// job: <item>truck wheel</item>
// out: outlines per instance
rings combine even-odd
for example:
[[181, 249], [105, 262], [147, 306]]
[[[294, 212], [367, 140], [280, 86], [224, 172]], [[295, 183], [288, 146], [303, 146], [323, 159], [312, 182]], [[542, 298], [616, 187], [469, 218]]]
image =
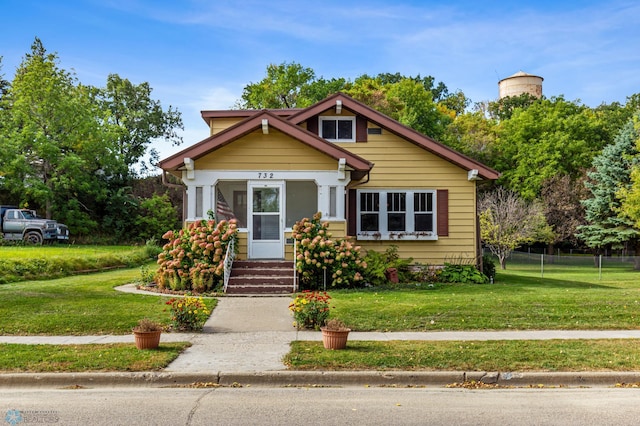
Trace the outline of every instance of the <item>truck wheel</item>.
[[41, 234], [37, 232], [33, 231], [26, 233], [24, 237], [24, 242], [29, 244], [40, 245], [42, 244], [43, 240], [43, 238]]

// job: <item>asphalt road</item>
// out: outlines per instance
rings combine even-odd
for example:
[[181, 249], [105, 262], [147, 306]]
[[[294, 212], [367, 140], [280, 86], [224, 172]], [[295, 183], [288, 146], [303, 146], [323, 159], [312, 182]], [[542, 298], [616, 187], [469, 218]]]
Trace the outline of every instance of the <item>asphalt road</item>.
[[390, 388], [357, 387], [335, 388], [266, 388], [260, 387], [226, 388], [132, 388], [60, 389], [0, 389], [0, 408], [5, 424], [27, 425], [33, 423], [68, 425], [359, 425], [615, 425], [636, 425], [640, 416], [640, 389], [598, 388], [506, 389]]

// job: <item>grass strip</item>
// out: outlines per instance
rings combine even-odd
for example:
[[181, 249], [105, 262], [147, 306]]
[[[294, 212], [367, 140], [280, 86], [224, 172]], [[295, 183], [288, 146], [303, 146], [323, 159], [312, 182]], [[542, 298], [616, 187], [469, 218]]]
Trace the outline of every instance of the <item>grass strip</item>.
[[384, 341], [349, 341], [345, 350], [325, 350], [321, 342], [298, 341], [292, 342], [290, 351], [284, 358], [285, 363], [291, 370], [350, 370], [467, 371], [509, 371], [564, 372], [587, 371], [640, 371], [640, 353], [638, 349], [639, 341], [634, 339], [595, 339], [591, 340], [476, 341]]
[[512, 264], [512, 269], [498, 272], [498, 278], [495, 284], [478, 285], [468, 284], [426, 284], [422, 283], [397, 288], [331, 291], [332, 317], [340, 318], [352, 329], [360, 331], [410, 331], [475, 330], [507, 330], [565, 329], [580, 330], [636, 329], [640, 318], [640, 288], [637, 283], [640, 278], [640, 273], [631, 269], [617, 270], [609, 274], [610, 279], [599, 281], [596, 274], [586, 275], [582, 268], [571, 268], [552, 277], [532, 276], [531, 271]]
[[[0, 335], [83, 335], [128, 334], [141, 318], [147, 317], [166, 326], [170, 326], [170, 313], [165, 303], [169, 298], [156, 295], [127, 294], [114, 290], [114, 287], [134, 282], [140, 279], [140, 268], [111, 270], [107, 272], [42, 281], [29, 281], [0, 285]], [[208, 307], [211, 311], [216, 303], [215, 299], [204, 299]]]
[[164, 368], [175, 359], [185, 349], [192, 344], [188, 342], [161, 343], [157, 350], [138, 350], [134, 344], [119, 343], [115, 344], [50, 345], [0, 344], [0, 372], [5, 373], [27, 372], [31, 373], [52, 372], [113, 372], [156, 371]]

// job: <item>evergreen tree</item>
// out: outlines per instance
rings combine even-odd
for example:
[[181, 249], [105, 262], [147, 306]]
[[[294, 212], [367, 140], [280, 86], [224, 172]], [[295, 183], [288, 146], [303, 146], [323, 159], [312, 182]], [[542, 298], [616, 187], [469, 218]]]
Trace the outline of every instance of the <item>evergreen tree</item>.
[[638, 238], [640, 232], [634, 225], [633, 221], [621, 214], [621, 207], [622, 203], [619, 194], [620, 189], [629, 188], [631, 184], [631, 171], [633, 166], [638, 163], [638, 150], [636, 146], [638, 131], [634, 128], [633, 121], [628, 121], [615, 138], [614, 143], [605, 147], [600, 155], [596, 156], [593, 161], [593, 170], [587, 174], [589, 179], [585, 184], [592, 196], [582, 202], [585, 208], [585, 217], [588, 224], [578, 227], [577, 237], [584, 241], [589, 247], [599, 250], [608, 247], [616, 249], [623, 248], [625, 244]]

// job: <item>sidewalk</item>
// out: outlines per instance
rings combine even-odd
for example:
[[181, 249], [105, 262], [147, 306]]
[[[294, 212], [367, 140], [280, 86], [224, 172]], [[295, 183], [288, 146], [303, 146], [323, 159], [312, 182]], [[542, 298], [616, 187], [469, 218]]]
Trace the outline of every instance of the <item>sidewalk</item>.
[[[640, 372], [620, 373], [508, 373], [486, 372], [302, 372], [288, 371], [281, 360], [289, 352], [289, 343], [296, 340], [321, 341], [321, 333], [313, 331], [296, 331], [288, 307], [291, 297], [222, 297], [201, 333], [163, 333], [161, 342], [189, 341], [193, 344], [161, 373], [144, 373], [20, 374], [0, 375], [0, 386], [22, 384], [41, 385], [58, 385], [81, 382], [93, 387], [99, 383], [115, 385], [165, 385], [201, 382], [221, 384], [290, 385], [342, 385], [354, 384], [438, 385], [469, 380], [481, 380], [493, 383], [504, 382], [514, 386], [526, 384], [603, 385], [640, 382]], [[586, 331], [552, 331], [448, 332], [351, 332], [348, 340], [375, 340], [379, 341], [402, 340], [517, 340], [625, 338], [640, 339], [640, 330]], [[133, 335], [114, 336], [0, 336], [0, 343], [45, 344], [134, 343]]]

